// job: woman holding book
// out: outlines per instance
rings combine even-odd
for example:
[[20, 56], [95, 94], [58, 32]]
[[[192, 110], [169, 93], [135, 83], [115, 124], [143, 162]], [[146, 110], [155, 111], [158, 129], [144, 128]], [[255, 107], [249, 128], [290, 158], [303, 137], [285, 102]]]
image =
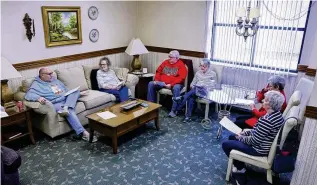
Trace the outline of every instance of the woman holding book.
[[[266, 111], [266, 114], [262, 117], [259, 118], [254, 128], [250, 130], [244, 131], [236, 135], [231, 135], [228, 140], [222, 143], [222, 147], [226, 155], [229, 157], [231, 150], [237, 150], [250, 155], [257, 156], [268, 156], [270, 148], [273, 142], [273, 141], [280, 129], [283, 124], [284, 120], [280, 111], [281, 108], [284, 101], [284, 96], [278, 91], [268, 91], [265, 95], [263, 102], [263, 107]], [[236, 160], [235, 159], [234, 164], [233, 172], [245, 172], [244, 163]]]
[[187, 122], [191, 120], [190, 119], [196, 98], [197, 98], [196, 93], [196, 88], [206, 88], [206, 84], [211, 84], [212, 80], [216, 80], [216, 73], [210, 69], [210, 60], [205, 58], [200, 63], [200, 70], [197, 71], [190, 85], [191, 90], [184, 95], [183, 97], [179, 97], [173, 98], [173, 101], [179, 101], [179, 102], [176, 109], [176, 114], [184, 107], [187, 101], [188, 101], [188, 108], [183, 122]]
[[118, 78], [115, 73], [111, 68], [110, 70], [111, 63], [108, 57], [103, 57], [102, 59], [101, 57], [99, 64], [100, 68], [97, 72], [97, 78], [99, 90], [107, 93], [112, 94], [115, 96], [117, 101], [122, 102], [128, 100], [128, 89]]

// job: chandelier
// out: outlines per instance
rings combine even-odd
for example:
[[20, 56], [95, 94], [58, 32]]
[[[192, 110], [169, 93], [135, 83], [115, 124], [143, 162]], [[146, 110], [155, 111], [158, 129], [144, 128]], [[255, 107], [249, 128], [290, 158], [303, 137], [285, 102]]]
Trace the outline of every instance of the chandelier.
[[[247, 9], [243, 8], [239, 8], [236, 13], [236, 17], [239, 17], [237, 21], [236, 34], [239, 36], [243, 36], [245, 40], [246, 41], [249, 36], [251, 37], [255, 35], [257, 33], [258, 27], [258, 19], [260, 16], [260, 9], [258, 8], [251, 8], [251, 1], [250, 1], [248, 6]], [[251, 33], [249, 31], [250, 29]], [[245, 18], [244, 20], [242, 19]]]

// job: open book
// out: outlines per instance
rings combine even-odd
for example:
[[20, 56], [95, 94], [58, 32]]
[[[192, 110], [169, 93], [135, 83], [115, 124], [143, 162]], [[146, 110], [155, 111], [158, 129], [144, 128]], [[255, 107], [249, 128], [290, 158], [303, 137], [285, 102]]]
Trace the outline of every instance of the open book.
[[68, 95], [73, 93], [79, 89], [81, 87], [79, 86], [75, 88], [70, 90], [67, 92], [66, 92], [64, 96], [68, 96]]
[[230, 120], [226, 117], [224, 117], [219, 123], [228, 130], [233, 133], [238, 134], [242, 132], [242, 129], [236, 125]]

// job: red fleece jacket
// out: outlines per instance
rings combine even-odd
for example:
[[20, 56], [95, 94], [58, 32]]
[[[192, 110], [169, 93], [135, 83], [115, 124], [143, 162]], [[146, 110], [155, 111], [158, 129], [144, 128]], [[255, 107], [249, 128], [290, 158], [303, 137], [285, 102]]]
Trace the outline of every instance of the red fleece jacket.
[[171, 84], [169, 85], [173, 86], [176, 84], [183, 84], [187, 75], [187, 70], [184, 63], [180, 60], [173, 64], [170, 64], [169, 60], [165, 60], [158, 68], [156, 71], [155, 77], [154, 80], [157, 81], [165, 82], [167, 84]]
[[[266, 111], [262, 106], [259, 110], [255, 109], [252, 110], [252, 112], [254, 116], [254, 117], [251, 118], [245, 121], [245, 123], [252, 127], [257, 123], [258, 119], [266, 114]], [[264, 100], [264, 95], [267, 91], [262, 90], [262, 91], [257, 92], [257, 97], [259, 102], [262, 102], [263, 98]], [[286, 102], [286, 97], [284, 91], [282, 91], [284, 90], [280, 91], [283, 95], [285, 99], [285, 100], [281, 108], [281, 112], [283, 113], [287, 105]]]

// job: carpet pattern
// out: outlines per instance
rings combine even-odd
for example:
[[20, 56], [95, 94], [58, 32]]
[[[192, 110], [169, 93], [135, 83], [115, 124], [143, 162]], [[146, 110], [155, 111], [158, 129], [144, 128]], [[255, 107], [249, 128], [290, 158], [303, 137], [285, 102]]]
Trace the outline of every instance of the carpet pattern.
[[172, 185], [183, 184], [195, 184], [200, 185], [204, 184], [221, 185], [225, 184], [225, 177], [228, 159], [222, 150], [221, 145], [222, 141], [227, 138], [228, 134], [225, 130], [220, 141], [216, 139], [216, 135], [218, 126], [213, 126], [211, 130], [205, 130], [199, 123], [202, 117], [194, 116], [192, 122], [187, 123], [183, 123], [183, 116], [175, 118], [167, 118], [167, 110], [161, 109], [160, 114], [161, 131], [157, 131], [153, 123], [149, 123], [145, 126], [120, 138], [118, 142], [118, 154], [114, 155], [110, 146], [111, 140], [105, 137], [100, 137], [98, 142], [91, 144], [84, 141], [75, 141], [71, 139], [70, 135], [54, 140], [47, 138], [37, 141], [36, 145], [29, 145], [19, 150], [22, 158], [22, 165], [20, 168], [21, 185], [28, 184], [36, 185], [45, 184], [88, 184], [137, 185], [145, 185], [168, 184]]

